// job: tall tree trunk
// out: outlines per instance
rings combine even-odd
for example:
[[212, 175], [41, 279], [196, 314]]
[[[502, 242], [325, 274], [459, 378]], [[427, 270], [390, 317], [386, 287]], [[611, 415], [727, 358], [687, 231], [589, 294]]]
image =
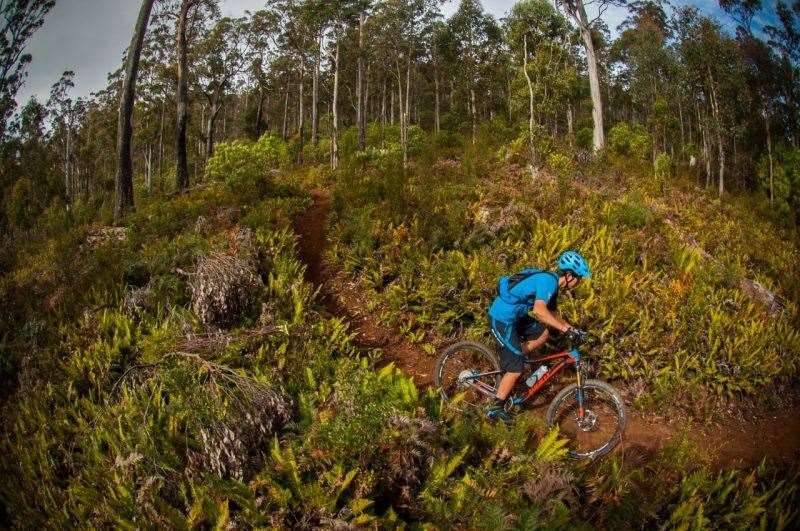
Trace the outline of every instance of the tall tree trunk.
[[385, 128], [386, 122], [386, 99], [387, 83], [385, 77], [382, 84], [381, 101], [381, 126]]
[[216, 100], [211, 103], [210, 113], [207, 124], [205, 154], [207, 161], [213, 156], [214, 148], [215, 126], [218, 115], [222, 108]]
[[567, 108], [567, 119], [568, 133], [569, 147], [573, 147], [574, 143], [573, 124], [573, 107], [570, 101]]
[[718, 195], [721, 198], [724, 193], [725, 159], [725, 154], [723, 142], [722, 127], [719, 108], [719, 104], [713, 79], [709, 73], [709, 83], [711, 90], [711, 101], [712, 111], [715, 119], [717, 143], [718, 148], [719, 164]]
[[364, 97], [363, 90], [364, 86], [363, 75], [363, 43], [364, 33], [365, 13], [362, 11], [359, 16], [358, 52], [357, 63], [357, 77], [356, 84], [357, 100], [356, 117], [358, 132], [358, 149], [363, 150], [365, 146]]
[[305, 95], [304, 91], [305, 83], [305, 63], [301, 62], [300, 76], [299, 93], [298, 124], [299, 149], [297, 151], [297, 156], [296, 163], [301, 164], [303, 160], [304, 137], [305, 117], [304, 99]]
[[406, 136], [405, 138], [406, 129], [404, 123], [406, 116], [403, 103], [403, 95], [402, 76], [400, 68], [399, 59], [396, 63], [396, 73], [398, 82], [397, 84], [398, 106], [399, 116], [400, 140], [401, 150], [403, 157], [403, 166], [405, 167], [407, 159], [406, 142]]
[[402, 116], [401, 127], [403, 133], [401, 136], [402, 140], [403, 162], [403, 167], [406, 168], [408, 164], [409, 123], [410, 117], [410, 86], [411, 64], [412, 49], [410, 48], [406, 66], [406, 84], [404, 108], [403, 107], [403, 103], [401, 100], [401, 112]]
[[263, 104], [264, 100], [262, 87], [259, 87], [258, 94], [258, 102], [256, 115], [255, 130], [256, 136], [257, 138], [261, 136], [261, 131], [263, 108]]
[[709, 142], [707, 134], [707, 124], [704, 124], [701, 116], [699, 104], [695, 101], [695, 107], [697, 122], [697, 126], [699, 130], [701, 145], [702, 143], [702, 154], [706, 178], [705, 187], [708, 188], [710, 180], [711, 169], [710, 162], [710, 153]]
[[390, 125], [394, 125], [395, 121], [395, 91], [391, 89], [390, 100]]
[[159, 130], [158, 149], [158, 157], [157, 174], [160, 180], [163, 170], [163, 137], [165, 118], [165, 112], [166, 96], [161, 103], [161, 110]]
[[590, 86], [590, 92], [592, 101], [593, 131], [593, 148], [595, 152], [599, 151], [605, 147], [604, 127], [603, 118], [603, 108], [599, 77], [598, 66], [590, 29], [584, 5], [582, 0], [576, 0], [576, 11], [573, 16], [578, 24], [585, 49], [586, 55]]
[[682, 109], [682, 105], [680, 97], [678, 99], [678, 105], [680, 125], [681, 143], [681, 152], [685, 147], [685, 138], [684, 121]]
[[370, 116], [374, 114], [374, 105], [370, 99], [370, 83], [371, 79], [370, 77], [371, 63], [367, 61], [366, 65], [364, 85], [365, 85], [364, 92], [364, 105], [363, 103], [364, 112], [363, 116], [364, 126], [370, 123]]
[[769, 168], [769, 196], [770, 204], [773, 204], [774, 200], [773, 171], [773, 160], [772, 145], [769, 110], [765, 108], [764, 112], [766, 131]]
[[175, 182], [177, 191], [182, 191], [188, 188], [189, 182], [187, 150], [188, 107], [187, 34], [188, 12], [193, 4], [188, 0], [182, 0], [177, 30], [177, 52], [178, 56], [177, 79], [177, 108], [175, 157], [176, 155], [176, 173]]
[[434, 115], [435, 121], [435, 132], [438, 133], [440, 132], [440, 95], [439, 82], [438, 61], [435, 55], [434, 58], [434, 71], [435, 105], [435, 111]]
[[523, 61], [523, 70], [527, 83], [529, 95], [529, 144], [530, 160], [533, 167], [538, 169], [539, 162], [535, 152], [534, 135], [534, 93], [533, 86], [527, 67], [527, 35], [525, 35], [523, 42], [524, 46]]
[[152, 165], [153, 150], [152, 145], [148, 143], [146, 147], [145, 154], [146, 177], [145, 182], [147, 192], [151, 193], [153, 189], [153, 163]]
[[332, 100], [332, 112], [333, 116], [332, 123], [331, 154], [331, 166], [334, 170], [338, 168], [338, 108], [338, 95], [339, 73], [339, 64], [340, 44], [337, 36], [337, 40], [335, 48], [334, 71], [334, 79]]
[[289, 90], [289, 80], [287, 75], [287, 79], [285, 89], [285, 97], [283, 117], [282, 135], [282, 139], [285, 140], [287, 139], [288, 131], [288, 112]]
[[472, 144], [476, 144], [477, 126], [477, 115], [475, 99], [475, 91], [474, 86], [470, 86], [470, 108], [472, 119]]
[[386, 126], [386, 79], [384, 76], [383, 81], [383, 85], [381, 88], [381, 147], [383, 147], [384, 133]]
[[318, 37], [316, 58], [314, 68], [312, 84], [312, 96], [311, 137], [312, 143], [315, 147], [318, 142], [318, 103], [320, 67], [321, 59], [322, 37], [322, 32], [320, 32]]
[[125, 78], [120, 99], [117, 138], [117, 159], [115, 183], [115, 203], [114, 214], [115, 222], [120, 222], [125, 213], [133, 208], [134, 204], [133, 191], [133, 173], [131, 147], [132, 131], [132, 115], [134, 105], [139, 62], [142, 46], [154, 0], [143, 0], [127, 55]]
[[299, 91], [298, 116], [298, 134], [302, 143], [302, 139], [304, 127], [304, 92], [305, 70], [305, 66], [301, 62], [300, 75]]
[[72, 174], [71, 170], [72, 152], [72, 126], [72, 110], [70, 108], [66, 123], [66, 134], [64, 167], [65, 179], [65, 191], [67, 203], [71, 203], [74, 195]]

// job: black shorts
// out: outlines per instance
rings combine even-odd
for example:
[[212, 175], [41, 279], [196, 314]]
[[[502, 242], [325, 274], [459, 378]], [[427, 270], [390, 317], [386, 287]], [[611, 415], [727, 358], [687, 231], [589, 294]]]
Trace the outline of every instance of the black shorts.
[[540, 338], [547, 328], [542, 324], [527, 314], [510, 325], [501, 321], [491, 320], [492, 333], [499, 346], [500, 369], [506, 372], [521, 373], [525, 365], [526, 357], [522, 350], [521, 343]]

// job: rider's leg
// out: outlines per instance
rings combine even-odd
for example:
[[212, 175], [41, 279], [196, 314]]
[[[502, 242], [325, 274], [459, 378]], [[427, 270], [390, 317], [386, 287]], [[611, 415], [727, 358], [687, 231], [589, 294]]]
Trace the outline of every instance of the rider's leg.
[[514, 325], [510, 325], [492, 320], [492, 331], [500, 346], [498, 353], [500, 364], [500, 368], [504, 373], [496, 392], [494, 403], [489, 407], [487, 414], [490, 419], [500, 418], [507, 421], [510, 417], [504, 410], [505, 403], [519, 377], [524, 369], [525, 355], [521, 347], [520, 338]]
[[503, 376], [498, 387], [496, 394], [497, 400], [502, 402], [507, 399], [517, 380], [521, 374], [520, 372], [506, 372]]
[[[496, 394], [498, 400], [503, 401], [508, 397], [512, 390], [521, 373], [519, 372], [506, 372], [503, 376], [498, 387]], [[529, 354], [544, 344], [549, 339], [549, 332], [545, 329], [538, 338], [521, 343], [522, 350], [526, 355]]]

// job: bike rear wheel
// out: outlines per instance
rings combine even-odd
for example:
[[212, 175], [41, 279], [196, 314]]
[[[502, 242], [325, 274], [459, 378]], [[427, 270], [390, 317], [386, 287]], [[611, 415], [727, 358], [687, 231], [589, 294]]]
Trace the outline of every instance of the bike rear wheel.
[[498, 357], [487, 347], [480, 343], [469, 341], [464, 341], [453, 344], [442, 353], [437, 361], [435, 373], [435, 383], [445, 401], [450, 402], [460, 393], [464, 393], [463, 404], [468, 407], [484, 408], [493, 401], [493, 397], [475, 388], [480, 387], [493, 395], [497, 388], [501, 375]]
[[577, 399], [577, 384], [572, 384], [561, 390], [549, 406], [546, 417], [547, 426], [551, 428], [558, 426], [560, 434], [569, 440], [569, 456], [578, 459], [593, 459], [609, 453], [620, 441], [626, 424], [626, 414], [624, 404], [618, 392], [607, 383], [597, 380], [586, 380], [583, 385], [583, 400], [584, 416], [579, 418], [579, 407]]

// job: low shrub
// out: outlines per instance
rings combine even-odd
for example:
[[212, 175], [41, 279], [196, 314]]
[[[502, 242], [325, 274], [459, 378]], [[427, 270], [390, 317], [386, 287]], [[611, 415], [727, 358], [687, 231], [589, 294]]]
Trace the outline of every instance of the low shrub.
[[610, 129], [608, 140], [610, 148], [618, 154], [633, 157], [639, 160], [645, 160], [650, 156], [651, 142], [650, 136], [644, 127], [638, 124], [632, 128], [625, 122], [620, 122]]
[[584, 127], [577, 130], [575, 142], [577, 147], [586, 150], [592, 150], [593, 146], [593, 131], [591, 127]]
[[209, 179], [225, 182], [234, 193], [255, 195], [264, 194], [269, 181], [268, 170], [290, 163], [290, 155], [286, 143], [273, 135], [265, 134], [255, 142], [244, 140], [236, 140], [232, 142], [218, 144], [213, 155], [206, 164], [206, 175]]

